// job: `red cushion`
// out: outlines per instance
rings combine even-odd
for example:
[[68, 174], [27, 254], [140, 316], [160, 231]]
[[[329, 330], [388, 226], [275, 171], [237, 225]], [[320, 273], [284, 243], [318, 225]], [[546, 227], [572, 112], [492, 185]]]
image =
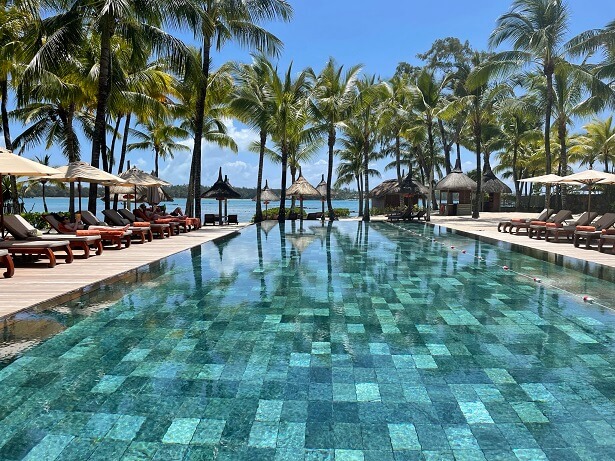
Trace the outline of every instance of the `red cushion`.
[[561, 223], [546, 223], [546, 227], [549, 228], [559, 228], [563, 227], [563, 224]]
[[96, 236], [101, 235], [101, 232], [98, 230], [76, 230], [75, 234], [78, 236]]
[[165, 218], [163, 219], [156, 219], [154, 222], [157, 224], [168, 224], [175, 221], [173, 220], [175, 219], [171, 219]]
[[523, 223], [527, 221], [526, 219], [522, 218], [513, 218], [512, 217], [511, 222], [516, 222]]
[[150, 223], [148, 222], [139, 222], [137, 221], [132, 224], [133, 227], [141, 227], [145, 228], [150, 227]]
[[596, 228], [593, 226], [576, 226], [576, 230], [579, 231], [585, 231], [592, 232], [596, 231]]
[[530, 224], [531, 225], [543, 226], [547, 224], [547, 222], [545, 221], [531, 221]]
[[602, 234], [607, 235], [615, 235], [615, 229], [603, 229], [601, 232]]

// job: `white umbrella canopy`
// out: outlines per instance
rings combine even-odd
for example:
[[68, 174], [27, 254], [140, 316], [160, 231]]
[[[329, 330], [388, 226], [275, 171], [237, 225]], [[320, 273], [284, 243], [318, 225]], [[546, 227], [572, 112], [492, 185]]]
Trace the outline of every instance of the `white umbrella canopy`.
[[58, 173], [58, 170], [20, 156], [16, 155], [4, 148], [0, 148], [0, 235], [4, 238], [4, 215], [3, 217], [4, 208], [2, 188], [2, 175], [17, 176], [39, 176], [54, 175]]
[[138, 186], [171, 186], [172, 184], [168, 182], [147, 173], [135, 167], [132, 167], [124, 172], [117, 175], [125, 181]]
[[552, 184], [560, 182], [562, 178], [561, 176], [554, 174], [550, 174], [546, 175], [542, 175], [534, 177], [526, 178], [519, 180], [519, 182], [537, 183]]
[[615, 174], [606, 173], [609, 174], [609, 177], [602, 180], [597, 183], [598, 184], [615, 184]]
[[561, 179], [560, 183], [584, 184], [588, 186], [588, 212], [591, 212], [591, 195], [593, 186], [599, 183], [606, 184], [601, 181], [615, 181], [615, 175], [605, 172], [601, 172], [593, 169], [589, 169], [584, 171], [566, 176]]

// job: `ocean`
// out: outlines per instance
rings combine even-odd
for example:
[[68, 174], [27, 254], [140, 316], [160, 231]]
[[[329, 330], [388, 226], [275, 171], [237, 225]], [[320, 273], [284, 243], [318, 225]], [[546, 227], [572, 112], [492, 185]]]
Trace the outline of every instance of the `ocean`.
[[[251, 220], [255, 212], [255, 202], [249, 199], [232, 199], [228, 201], [228, 214], [237, 214], [239, 222], [247, 222]], [[69, 199], [66, 197], [48, 197], [46, 200], [49, 212], [59, 212], [68, 211], [69, 205]], [[333, 204], [334, 208], [349, 208], [352, 217], [358, 215], [358, 200], [333, 200]], [[34, 198], [24, 198], [25, 211], [44, 212], [43, 201], [41, 197]], [[202, 199], [202, 213], [218, 213], [218, 202], [214, 199]], [[307, 213], [321, 211], [321, 200], [304, 200], [304, 209]], [[178, 206], [184, 209], [186, 201], [184, 198], [177, 198], [170, 202], [163, 202], [169, 212]], [[103, 201], [99, 202], [97, 217], [102, 220]], [[82, 206], [87, 207], [87, 198], [82, 198]], [[269, 207], [277, 207], [278, 203], [270, 203]], [[290, 201], [287, 201], [287, 207], [290, 207]], [[263, 210], [266, 208], [263, 203]]]

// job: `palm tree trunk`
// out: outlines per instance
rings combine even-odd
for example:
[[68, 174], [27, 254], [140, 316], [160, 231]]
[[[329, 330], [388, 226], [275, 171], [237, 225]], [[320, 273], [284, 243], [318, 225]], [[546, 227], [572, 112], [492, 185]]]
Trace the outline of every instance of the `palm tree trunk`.
[[[127, 145], [132, 113], [128, 112], [126, 115], [126, 117], [124, 129], [121, 149], [120, 156], [118, 164], [118, 174], [123, 173], [124, 164], [127, 151]], [[117, 210], [118, 204], [118, 194], [114, 194], [114, 203], [113, 208]]]
[[[545, 66], [544, 73], [547, 80], [547, 91], [545, 116], [544, 131], [545, 153], [545, 166], [546, 174], [551, 174], [552, 167], [551, 158], [550, 137], [551, 119], [553, 100], [553, 64], [548, 62]], [[545, 204], [545, 208], [550, 208], [551, 186], [546, 183]]]
[[115, 163], [115, 147], [119, 132], [120, 123], [123, 116], [122, 114], [119, 114], [116, 121], [113, 134], [112, 139], [109, 156], [110, 162], [109, 168], [109, 172], [112, 173], [113, 167]]
[[[2, 122], [2, 128], [4, 136], [5, 146], [7, 150], [12, 151], [12, 142], [10, 134], [9, 120], [7, 108], [8, 90], [8, 82], [5, 78], [0, 81], [1, 100], [0, 103], [0, 107]], [[16, 176], [10, 176], [10, 189], [13, 208], [13, 212], [17, 214], [20, 210], [19, 205], [19, 199], [17, 189]], [[2, 193], [2, 189], [0, 184], [0, 193]]]
[[428, 199], [426, 218], [426, 221], [430, 221], [431, 213], [431, 206], [429, 205], [429, 201], [433, 201], [433, 197], [434, 195], [433, 190], [434, 168], [434, 162], [435, 156], [434, 149], [433, 126], [432, 120], [429, 118], [427, 121], [428, 138], [430, 154], [429, 168], [428, 191], [429, 198]]
[[194, 201], [194, 216], [200, 216], [201, 212], [201, 172], [202, 144], [203, 126], [205, 114], [205, 105], [209, 80], [210, 64], [211, 42], [210, 37], [205, 36], [203, 46], [202, 69], [202, 81], [197, 91], [195, 122], [194, 145], [191, 171], [194, 171], [191, 175], [191, 183]]
[[286, 189], [287, 178], [288, 156], [286, 141], [283, 141], [281, 148], [281, 166], [282, 170], [280, 198], [280, 204], [279, 209], [278, 220], [281, 224], [285, 221], [286, 215], [285, 211]]
[[358, 216], [361, 217], [363, 216], [363, 199], [362, 180], [362, 176], [360, 175], [356, 175], [355, 177], [357, 182], [358, 192], [358, 200], [359, 204], [358, 211]]
[[259, 159], [257, 179], [256, 202], [256, 212], [254, 222], [257, 223], [262, 221], [263, 219], [261, 201], [262, 179], [265, 152], [267, 133], [265, 130], [260, 130], [260, 142]]
[[[560, 146], [560, 158], [559, 167], [561, 171], [561, 176], [565, 176], [567, 173], [568, 164], [567, 166], [567, 153], [566, 136], [567, 132], [566, 121], [565, 119], [558, 121], [558, 135]], [[566, 196], [567, 190], [565, 185], [560, 185], [561, 203], [561, 209], [566, 209], [566, 203], [567, 201]]]
[[42, 197], [44, 208], [44, 212], [47, 213], [48, 213], [48, 208], [46, 203], [45, 186], [46, 181], [41, 181], [42, 185]]
[[369, 150], [370, 152], [368, 138], [369, 137], [365, 136], [364, 151], [364, 193], [365, 191], [364, 200], [364, 211], [362, 219], [363, 221], [368, 222], [370, 221], [369, 196]]
[[336, 139], [335, 127], [332, 125], [329, 130], [328, 141], [328, 163], [326, 199], [327, 199], [327, 208], [330, 220], [333, 221], [335, 218], [335, 216], [332, 204], [331, 193], [333, 174], [334, 151], [334, 147]]
[[[291, 177], [292, 181], [291, 183], [292, 185], [295, 181], [296, 179], [296, 174], [297, 170], [296, 167], [291, 166], [290, 169]], [[293, 195], [291, 198], [291, 210], [293, 210], [295, 209], [296, 201], [296, 197]]]
[[478, 123], [474, 130], [476, 157], [477, 184], [476, 194], [474, 198], [474, 203], [472, 213], [472, 219], [478, 219], [480, 215], [479, 209], [482, 197], [481, 188], [482, 179], [481, 158], [481, 127]]
[[[99, 70], [97, 105], [92, 148], [91, 165], [97, 168], [100, 166], [100, 157], [106, 155], [106, 115], [109, 92], [111, 58], [111, 51], [112, 19], [107, 13], [101, 20], [102, 28], [100, 36], [101, 43], [100, 47]], [[88, 206], [88, 210], [95, 214], [97, 206], [97, 188], [96, 184], [90, 184], [89, 191]]]
[[517, 170], [518, 143], [514, 143], [513, 147], [512, 170], [516, 201], [515, 206], [515, 211], [520, 211], [521, 207], [521, 189], [519, 183], [519, 176]]
[[159, 175], [159, 151], [156, 147], [155, 149], [155, 159], [154, 157], [155, 163], [155, 167], [154, 172], [155, 170], [155, 176], [158, 177]]

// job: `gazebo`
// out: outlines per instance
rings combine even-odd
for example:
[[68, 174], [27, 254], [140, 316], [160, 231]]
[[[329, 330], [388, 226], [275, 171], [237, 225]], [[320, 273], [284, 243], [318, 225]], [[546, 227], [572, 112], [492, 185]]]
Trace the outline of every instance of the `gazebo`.
[[452, 172], [439, 181], [435, 186], [435, 190], [440, 191], [440, 196], [442, 191], [452, 194], [458, 194], [458, 198], [457, 203], [441, 205], [441, 214], [450, 215], [471, 215], [472, 211], [472, 206], [471, 202], [472, 196], [472, 192], [477, 190], [477, 183], [462, 172], [460, 161], [458, 158]]
[[222, 205], [222, 201], [231, 198], [241, 198], [241, 195], [237, 192], [226, 182], [222, 179], [221, 166], [219, 172], [219, 176], [217, 180], [210, 189], [204, 192], [201, 196], [201, 198], [215, 198], [219, 203], [219, 224], [223, 225]]
[[510, 193], [512, 192], [511, 188], [496, 177], [491, 168], [488, 158], [487, 158], [482, 178], [481, 191], [489, 195], [489, 199], [483, 205], [483, 211], [490, 212], [490, 211], [495, 212], [500, 211], [501, 207], [501, 193]]
[[[376, 186], [370, 193], [372, 200], [372, 206], [379, 209], [396, 208], [403, 202], [410, 206], [418, 203], [418, 198], [428, 196], [428, 188], [422, 184], [418, 183], [412, 178], [410, 173], [403, 178], [400, 186], [397, 179], [391, 179], [383, 181], [380, 185]], [[407, 204], [405, 198], [409, 199]]]

